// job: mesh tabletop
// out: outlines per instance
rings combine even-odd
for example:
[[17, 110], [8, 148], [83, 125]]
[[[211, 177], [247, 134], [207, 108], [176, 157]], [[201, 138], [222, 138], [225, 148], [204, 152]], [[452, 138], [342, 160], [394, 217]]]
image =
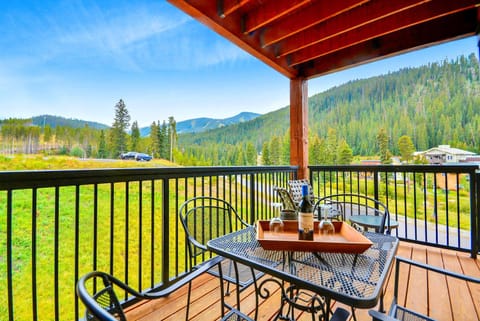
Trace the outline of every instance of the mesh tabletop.
[[306, 252], [292, 252], [264, 250], [256, 238], [255, 228], [249, 228], [232, 233], [210, 241], [207, 246], [215, 253], [253, 267], [302, 288], [313, 291], [323, 296], [360, 308], [371, 308], [377, 304], [385, 280], [398, 246], [398, 238], [388, 235], [373, 233], [365, 233], [366, 237], [372, 241], [373, 245], [362, 254]]

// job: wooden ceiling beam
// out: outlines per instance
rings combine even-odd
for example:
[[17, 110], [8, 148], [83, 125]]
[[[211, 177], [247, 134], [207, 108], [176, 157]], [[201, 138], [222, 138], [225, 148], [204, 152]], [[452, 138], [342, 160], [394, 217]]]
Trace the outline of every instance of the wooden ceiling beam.
[[344, 0], [331, 2], [323, 1], [318, 1], [309, 6], [307, 6], [271, 24], [263, 31], [262, 38], [262, 46], [268, 46], [320, 23], [328, 19], [330, 19], [365, 3], [371, 0]]
[[276, 20], [281, 18], [298, 9], [303, 6], [310, 4], [312, 0], [273, 0], [258, 6], [244, 16], [245, 33], [250, 33]]
[[219, 6], [218, 11], [219, 9], [219, 15], [221, 18], [225, 18], [227, 16], [232, 14], [239, 9], [244, 6], [254, 1], [252, 0], [219, 0]]
[[282, 42], [279, 56], [283, 56], [321, 42], [338, 35], [348, 32], [379, 20], [399, 13], [403, 11], [408, 10], [425, 3], [431, 0], [399, 0], [397, 1], [372, 1], [367, 4], [325, 22], [305, 31], [305, 32], [286, 39]]
[[441, 1], [437, 0], [417, 7], [411, 10], [403, 11], [400, 13], [374, 22], [361, 27], [349, 33], [340, 35], [326, 40], [289, 55], [290, 66], [294, 66], [308, 61], [360, 43], [375, 38], [428, 21], [430, 21], [452, 14], [474, 8], [480, 3], [480, 0], [469, 0]]
[[[312, 78], [343, 70], [349, 68], [363, 64], [427, 47], [449, 41], [474, 35], [478, 24], [477, 19], [477, 9], [470, 9], [423, 24], [400, 30], [394, 33], [360, 43], [356, 45], [322, 57], [313, 61], [299, 66], [299, 77]], [[472, 48], [473, 53], [477, 48]]]

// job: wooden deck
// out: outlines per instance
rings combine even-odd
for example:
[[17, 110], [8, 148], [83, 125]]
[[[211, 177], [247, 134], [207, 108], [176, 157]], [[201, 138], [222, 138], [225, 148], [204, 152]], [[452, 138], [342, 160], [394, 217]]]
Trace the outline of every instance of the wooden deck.
[[[480, 321], [480, 285], [468, 285], [464, 282], [425, 272], [416, 268], [408, 269], [402, 269], [400, 276], [400, 284], [405, 284], [404, 289], [400, 293], [400, 297], [405, 297], [407, 306], [419, 312], [427, 314], [438, 320]], [[423, 246], [402, 242], [399, 248], [397, 255], [438, 266], [473, 276], [480, 277], [480, 259], [471, 259], [467, 253], [458, 252]], [[127, 315], [129, 320], [139, 320], [143, 321], [158, 320], [184, 320], [186, 300], [187, 287], [185, 286], [168, 297], [157, 301], [142, 303], [130, 308]], [[192, 302], [190, 309], [190, 320], [214, 321], [220, 319], [220, 306], [218, 285], [218, 280], [208, 275], [204, 275], [193, 282]], [[280, 298], [278, 288], [271, 284], [271, 291], [276, 294], [265, 300], [261, 300], [258, 312], [258, 320], [271, 320], [277, 311]], [[242, 292], [241, 310], [253, 316], [255, 306], [253, 286]], [[386, 285], [385, 303], [387, 309], [393, 294], [394, 278], [393, 268]], [[356, 309], [357, 320], [371, 320], [367, 310]], [[297, 320], [311, 320], [311, 316], [306, 314], [299, 314]], [[230, 295], [226, 301], [233, 301], [235, 295]], [[343, 305], [335, 302], [332, 308]]]

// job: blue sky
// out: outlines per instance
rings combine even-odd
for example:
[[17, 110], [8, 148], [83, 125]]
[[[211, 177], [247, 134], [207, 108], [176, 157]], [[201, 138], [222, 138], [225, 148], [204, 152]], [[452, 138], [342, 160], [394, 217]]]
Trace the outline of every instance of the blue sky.
[[[45, 114], [100, 122], [110, 125], [113, 121], [115, 104], [123, 98], [131, 116], [141, 127], [148, 126], [154, 121], [164, 121], [171, 115], [178, 121], [200, 117], [225, 118], [243, 111], [266, 113], [289, 105], [289, 80], [272, 69], [213, 32], [163, 0], [134, 1], [116, 0], [87, 1], [75, 0], [60, 1], [42, 0], [10, 0], [0, 2], [0, 119], [15, 117], [25, 118]], [[472, 37], [317, 78], [309, 81], [309, 96], [351, 80], [387, 73], [404, 67], [417, 66], [430, 62], [454, 59], [461, 54], [477, 53], [476, 39]]]

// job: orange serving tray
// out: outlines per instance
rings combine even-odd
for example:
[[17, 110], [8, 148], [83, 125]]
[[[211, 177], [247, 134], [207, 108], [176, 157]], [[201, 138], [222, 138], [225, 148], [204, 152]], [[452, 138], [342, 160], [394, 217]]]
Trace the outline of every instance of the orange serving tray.
[[356, 230], [345, 222], [340, 222], [334, 221], [335, 231], [335, 235], [326, 236], [319, 233], [318, 227], [319, 221], [314, 222], [314, 241], [298, 240], [298, 221], [290, 220], [283, 221], [284, 225], [283, 232], [274, 233], [269, 230], [269, 220], [259, 220], [257, 223], [257, 239], [263, 248], [269, 250], [297, 251], [320, 252], [357, 253], [362, 253], [368, 249], [373, 243], [361, 233]]

